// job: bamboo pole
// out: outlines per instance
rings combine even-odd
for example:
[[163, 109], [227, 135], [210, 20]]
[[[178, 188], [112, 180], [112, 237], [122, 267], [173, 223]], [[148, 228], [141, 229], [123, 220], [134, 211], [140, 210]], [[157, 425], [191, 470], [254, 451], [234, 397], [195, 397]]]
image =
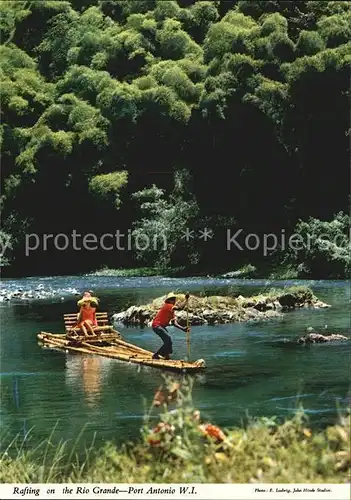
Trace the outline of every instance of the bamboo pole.
[[[120, 347], [125, 350], [127, 350], [132, 353], [142, 355], [145, 357], [152, 357], [152, 352], [146, 350], [140, 347], [122, 340], [116, 336], [120, 333], [115, 330], [115, 334], [107, 335], [99, 337], [100, 336], [92, 337], [78, 337], [77, 340], [87, 343], [91, 341], [95, 342], [99, 340], [104, 341], [104, 340], [109, 341], [112, 347], [116, 348]], [[45, 332], [41, 332], [39, 338], [44, 338], [49, 341], [52, 339], [56, 339], [63, 342], [69, 339], [63, 334], [53, 334]]]
[[[90, 344], [82, 342], [81, 344], [76, 346], [70, 345], [65, 340], [56, 338], [48, 338], [44, 340], [47, 345], [60, 348], [67, 351], [71, 351], [80, 352], [88, 354], [98, 354], [105, 357], [117, 359], [121, 361], [163, 369], [174, 371], [182, 371], [197, 372], [203, 370], [204, 366], [186, 362], [181, 360], [155, 360], [151, 358], [143, 358], [139, 356], [125, 354], [104, 348], [90, 345]], [[42, 338], [44, 332], [37, 337]]]
[[120, 339], [117, 339], [114, 343], [114, 344], [124, 346], [134, 351], [144, 355], [152, 357], [152, 355], [153, 353], [144, 349], [140, 347], [129, 343]]

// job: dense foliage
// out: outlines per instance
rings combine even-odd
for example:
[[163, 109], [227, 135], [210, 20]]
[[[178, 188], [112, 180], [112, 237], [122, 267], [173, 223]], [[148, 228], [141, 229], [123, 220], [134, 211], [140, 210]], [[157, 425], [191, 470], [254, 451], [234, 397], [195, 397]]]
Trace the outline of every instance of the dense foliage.
[[[1, 245], [9, 234], [11, 241], [2, 259], [11, 261], [11, 272], [33, 274], [37, 272], [72, 272], [107, 265], [114, 267], [133, 265], [140, 256], [146, 265], [191, 265], [199, 269], [234, 268], [266, 258], [261, 251], [226, 250], [226, 228], [243, 228], [246, 233], [278, 233], [282, 228], [291, 234], [299, 220], [331, 221], [337, 213], [349, 210], [349, 71], [351, 48], [351, 7], [348, 1], [283, 1], [107, 0], [43, 1], [1, 1], [1, 70], [2, 220]], [[71, 245], [63, 252], [42, 244], [27, 257], [24, 250], [25, 234], [88, 234], [153, 232], [155, 228], [166, 231], [169, 242], [168, 252], [103, 250], [77, 251]], [[197, 237], [186, 244], [181, 231], [187, 227], [196, 231], [208, 227], [215, 233], [209, 242]], [[326, 264], [319, 246], [317, 264], [309, 267], [318, 275]], [[333, 262], [350, 259], [346, 246], [339, 255], [333, 246]]]

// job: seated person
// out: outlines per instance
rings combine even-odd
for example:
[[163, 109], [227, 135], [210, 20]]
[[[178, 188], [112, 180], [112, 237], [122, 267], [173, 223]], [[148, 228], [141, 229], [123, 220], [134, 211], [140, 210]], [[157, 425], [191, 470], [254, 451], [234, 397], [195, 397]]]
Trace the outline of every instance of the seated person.
[[98, 306], [99, 302], [98, 298], [93, 296], [92, 291], [88, 291], [83, 294], [83, 298], [78, 301], [78, 305], [80, 308], [77, 319], [77, 324], [73, 329], [79, 328], [83, 332], [84, 336], [91, 335], [95, 335], [95, 329], [98, 325], [96, 317], [96, 307]]

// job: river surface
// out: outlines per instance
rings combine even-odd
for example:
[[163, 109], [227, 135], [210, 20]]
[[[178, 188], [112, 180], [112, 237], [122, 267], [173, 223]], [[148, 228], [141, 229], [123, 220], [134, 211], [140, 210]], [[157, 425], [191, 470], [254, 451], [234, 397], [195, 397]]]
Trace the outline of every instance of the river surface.
[[[117, 442], [138, 438], [145, 410], [150, 404], [156, 389], [163, 381], [162, 372], [105, 358], [43, 349], [38, 345], [36, 336], [39, 331], [63, 333], [62, 314], [77, 311], [75, 290], [93, 289], [101, 300], [101, 309], [112, 314], [132, 305], [144, 303], [171, 290], [205, 294], [222, 294], [235, 291], [247, 296], [276, 287], [297, 284], [308, 284], [320, 299], [332, 305], [331, 309], [293, 311], [285, 314], [283, 318], [259, 323], [193, 327], [191, 331], [191, 359], [205, 358], [207, 366], [205, 374], [194, 378], [193, 401], [204, 418], [222, 426], [240, 425], [250, 416], [276, 416], [284, 418], [293, 414], [301, 403], [314, 426], [323, 426], [336, 421], [338, 408], [345, 408], [350, 400], [350, 343], [325, 344], [302, 346], [287, 342], [304, 333], [307, 326], [318, 328], [328, 325], [328, 329], [350, 335], [350, 283], [345, 281], [279, 282], [243, 280], [90, 277], [53, 277], [2, 280], [2, 291], [46, 289], [57, 291], [56, 296], [41, 300], [13, 300], [1, 303], [1, 412], [2, 448], [17, 435], [32, 446], [52, 434], [52, 441], [66, 440], [73, 444], [79, 435], [78, 449], [95, 442], [95, 446], [110, 440]], [[160, 341], [151, 329], [129, 328], [118, 326], [119, 330], [127, 340], [150, 350], [157, 350]], [[174, 358], [185, 358], [186, 352], [184, 333], [170, 327], [174, 343]]]

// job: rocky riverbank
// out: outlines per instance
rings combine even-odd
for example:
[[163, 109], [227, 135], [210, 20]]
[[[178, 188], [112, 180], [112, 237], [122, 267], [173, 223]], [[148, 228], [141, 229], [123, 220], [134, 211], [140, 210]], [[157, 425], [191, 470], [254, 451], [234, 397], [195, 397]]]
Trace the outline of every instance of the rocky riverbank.
[[[236, 296], [214, 296], [202, 297], [191, 295], [188, 301], [188, 317], [190, 325], [215, 324], [254, 321], [264, 320], [281, 316], [286, 311], [304, 307], [308, 307], [317, 309], [331, 307], [318, 299], [311, 290], [305, 287], [292, 287], [282, 290], [271, 290], [268, 294], [250, 297]], [[126, 325], [151, 326], [152, 320], [163, 303], [166, 296], [155, 298], [151, 303], [145, 305], [131, 306], [127, 310], [116, 313], [112, 318], [114, 322]], [[177, 318], [180, 324], [185, 325], [187, 318], [187, 311], [184, 309], [177, 312]], [[186, 298], [180, 293], [177, 297], [177, 303], [181, 303]]]
[[54, 288], [50, 286], [46, 286], [40, 283], [38, 286], [30, 288], [12, 288], [2, 287], [0, 290], [0, 303], [24, 301], [40, 300], [44, 300], [56, 298], [63, 300], [66, 295], [80, 296], [79, 290], [70, 287], [66, 288]]

